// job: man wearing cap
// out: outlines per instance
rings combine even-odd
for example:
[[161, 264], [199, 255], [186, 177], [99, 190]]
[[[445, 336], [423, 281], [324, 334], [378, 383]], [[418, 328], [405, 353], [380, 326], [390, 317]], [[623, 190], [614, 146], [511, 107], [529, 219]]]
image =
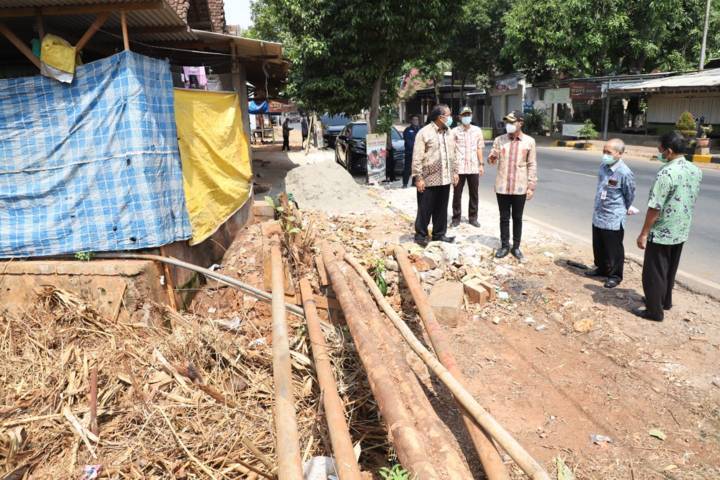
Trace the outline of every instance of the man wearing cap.
[[[502, 258], [511, 253], [519, 260], [523, 260], [523, 255], [520, 249], [522, 230], [522, 219], [525, 202], [533, 198], [537, 182], [537, 169], [535, 140], [522, 132], [524, 117], [521, 112], [515, 111], [503, 117], [506, 133], [497, 137], [494, 141], [488, 160], [489, 165], [497, 165], [495, 189], [500, 215], [501, 246], [496, 253], [496, 258]], [[510, 245], [510, 220], [511, 216], [513, 224], [513, 238], [512, 249]]]
[[462, 194], [466, 181], [469, 189], [469, 202], [468, 219], [471, 226], [481, 227], [477, 220], [478, 212], [478, 201], [479, 177], [484, 174], [483, 149], [483, 131], [478, 127], [471, 124], [472, 116], [472, 109], [466, 105], [460, 113], [461, 124], [453, 130], [456, 161], [458, 165], [459, 180], [453, 191], [453, 209], [452, 226], [456, 227], [460, 224], [462, 208]]

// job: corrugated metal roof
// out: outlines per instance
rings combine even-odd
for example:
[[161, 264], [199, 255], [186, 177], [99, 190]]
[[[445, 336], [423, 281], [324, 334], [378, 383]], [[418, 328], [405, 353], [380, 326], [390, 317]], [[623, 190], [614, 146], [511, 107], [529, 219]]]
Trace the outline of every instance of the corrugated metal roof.
[[720, 68], [690, 73], [648, 80], [624, 82], [617, 84], [613, 82], [610, 86], [609, 91], [614, 92], [654, 92], [668, 90], [697, 89], [702, 89], [720, 87]]
[[15, 8], [32, 7], [65, 6], [74, 6], [100, 4], [136, 3], [139, 3], [138, 0], [2, 0], [0, 3], [0, 8]]
[[211, 41], [215, 40], [220, 42], [225, 41], [229, 44], [231, 42], [235, 44], [239, 55], [244, 56], [258, 57], [281, 60], [283, 55], [281, 43], [272, 42], [248, 38], [225, 34], [193, 29], [190, 31], [201, 40]]

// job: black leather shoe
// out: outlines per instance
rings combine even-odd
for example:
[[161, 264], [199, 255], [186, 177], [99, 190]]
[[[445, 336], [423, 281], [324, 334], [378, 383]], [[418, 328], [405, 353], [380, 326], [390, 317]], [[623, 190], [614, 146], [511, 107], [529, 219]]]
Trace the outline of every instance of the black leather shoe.
[[584, 272], [584, 276], [585, 275], [589, 277], [604, 277], [605, 275], [600, 272], [599, 269], [595, 268], [597, 269], [588, 270]]
[[453, 220], [451, 223], [451, 227], [454, 228], [459, 226], [460, 224], [460, 220]]
[[472, 226], [476, 228], [480, 228], [481, 226], [481, 224], [476, 220], [470, 220], [469, 223]]
[[524, 256], [519, 247], [514, 247], [516, 248], [512, 248], [511, 251], [512, 255], [518, 259], [519, 260], [523, 260], [524, 258]]
[[510, 252], [510, 248], [508, 247], [501, 247], [501, 248], [497, 250], [495, 254], [495, 258], [499, 258], [498, 259], [506, 257]]
[[449, 237], [444, 235], [441, 237], [433, 238], [432, 241], [436, 241], [448, 243], [454, 243], [455, 239], [455, 237]]
[[641, 318], [648, 320], [660, 322], [664, 320], [663, 319], [659, 319], [650, 315], [646, 309], [636, 308], [635, 307], [632, 311], [633, 314]]
[[424, 248], [425, 246], [426, 248], [429, 242], [427, 237], [415, 236], [414, 239], [415, 243]]
[[620, 282], [616, 279], [609, 279], [604, 283], [604, 287], [610, 289], [614, 288], [618, 286]]

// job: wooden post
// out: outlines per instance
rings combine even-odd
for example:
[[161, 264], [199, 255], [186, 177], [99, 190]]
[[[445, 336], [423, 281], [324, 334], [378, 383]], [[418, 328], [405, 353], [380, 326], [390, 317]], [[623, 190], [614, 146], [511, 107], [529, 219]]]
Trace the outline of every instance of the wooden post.
[[291, 362], [285, 306], [284, 286], [285, 280], [283, 263], [281, 254], [279, 237], [274, 235], [271, 250], [272, 278], [272, 334], [273, 376], [275, 399], [274, 415], [276, 438], [276, 452], [278, 467], [277, 474], [279, 480], [303, 480], [303, 474], [293, 390]]
[[[165, 279], [165, 285], [168, 298], [169, 305], [173, 311], [178, 311], [178, 307], [176, 298], [175, 293], [175, 285], [171, 270], [170, 265], [166, 263], [162, 263], [163, 268], [163, 272]], [[165, 248], [161, 246], [160, 249], [160, 254], [164, 257], [168, 256]]]
[[[103, 12], [98, 14], [96, 18], [86, 31], [81, 38], [77, 43], [75, 47], [78, 52], [82, 50], [83, 48], [100, 28], [105, 22], [108, 18], [111, 12]], [[124, 17], [124, 11], [120, 14]], [[125, 34], [126, 27], [124, 31]]]
[[29, 60], [40, 70], [41, 66], [40, 59], [34, 55], [32, 51], [28, 46], [24, 44], [22, 40], [17, 37], [4, 23], [0, 23], [0, 32]]
[[123, 39], [124, 48], [125, 52], [130, 50], [127, 24], [126, 13], [124, 9], [120, 13], [121, 26]]
[[41, 42], [42, 42], [43, 37], [45, 36], [44, 25], [44, 21], [42, 16], [38, 15], [37, 17], [36, 15], [36, 26], [38, 34], [38, 36]]

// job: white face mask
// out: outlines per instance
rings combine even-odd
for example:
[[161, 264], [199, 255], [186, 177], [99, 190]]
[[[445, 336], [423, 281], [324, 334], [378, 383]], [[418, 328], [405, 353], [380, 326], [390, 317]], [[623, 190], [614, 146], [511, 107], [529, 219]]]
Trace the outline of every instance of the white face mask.
[[462, 116], [461, 119], [461, 121], [463, 125], [468, 125], [471, 123], [472, 119], [472, 117], [468, 116]]
[[506, 132], [509, 134], [513, 134], [516, 133], [517, 129], [517, 127], [515, 124], [511, 124], [509, 123], [505, 125]]

